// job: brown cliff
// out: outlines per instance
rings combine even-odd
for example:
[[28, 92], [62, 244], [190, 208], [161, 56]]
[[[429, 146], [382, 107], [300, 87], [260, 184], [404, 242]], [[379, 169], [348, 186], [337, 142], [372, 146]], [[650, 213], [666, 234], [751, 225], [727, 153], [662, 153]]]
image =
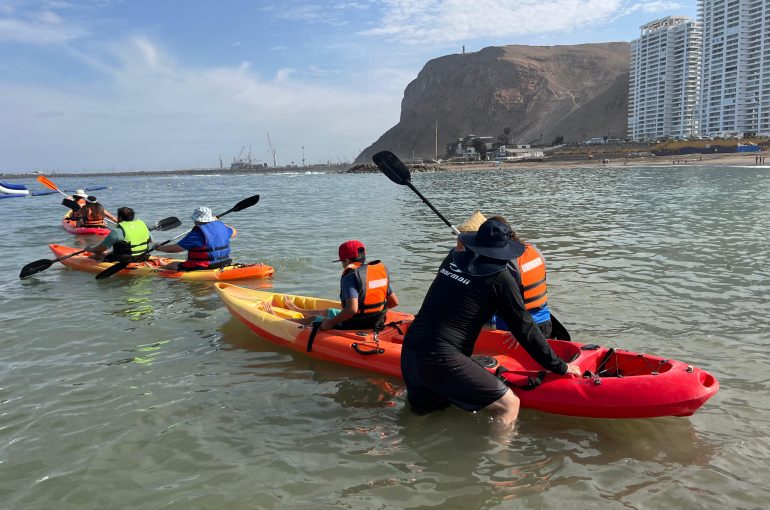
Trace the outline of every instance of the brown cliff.
[[498, 137], [508, 128], [510, 143], [542, 143], [549, 145], [558, 135], [570, 142], [596, 137], [624, 138], [626, 134], [628, 97], [629, 44], [625, 42], [544, 47], [515, 45], [502, 47], [489, 47], [475, 53], [450, 55], [429, 61], [415, 79], [406, 88], [402, 102], [400, 121], [357, 157], [357, 161], [368, 161], [376, 151], [388, 149], [403, 157], [433, 157], [435, 149], [435, 127], [438, 123], [438, 154], [443, 157], [446, 145], [467, 134]]

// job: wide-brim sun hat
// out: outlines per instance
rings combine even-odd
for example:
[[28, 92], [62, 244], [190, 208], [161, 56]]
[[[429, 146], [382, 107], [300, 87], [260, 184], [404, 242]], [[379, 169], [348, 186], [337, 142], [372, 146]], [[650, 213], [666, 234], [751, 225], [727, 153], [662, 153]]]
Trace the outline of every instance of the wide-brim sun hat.
[[88, 196], [88, 195], [84, 190], [80, 189], [78, 189], [73, 193], [73, 197], [78, 197], [86, 199]]
[[467, 249], [479, 255], [499, 260], [511, 260], [519, 257], [525, 250], [525, 245], [519, 241], [512, 240], [512, 236], [513, 232], [510, 226], [498, 220], [490, 219], [484, 222], [479, 228], [477, 232], [460, 233], [459, 239]]
[[196, 222], [205, 223], [212, 222], [216, 220], [210, 208], [204, 206], [200, 206], [195, 209], [191, 215], [191, 219]]
[[98, 201], [96, 196], [95, 196], [90, 195], [86, 197], [86, 202], [89, 203], [97, 203]]

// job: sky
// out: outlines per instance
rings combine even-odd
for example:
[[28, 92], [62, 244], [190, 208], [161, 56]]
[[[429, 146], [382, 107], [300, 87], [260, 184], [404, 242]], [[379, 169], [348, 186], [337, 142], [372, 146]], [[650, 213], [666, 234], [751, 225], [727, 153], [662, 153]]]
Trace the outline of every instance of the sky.
[[274, 150], [277, 165], [349, 162], [398, 121], [404, 90], [429, 60], [445, 55], [509, 44], [549, 45], [628, 41], [638, 37], [640, 25], [668, 15], [696, 16], [696, 0], [384, 0], [296, 1], [269, 2], [254, 0], [0, 0], [0, 172], [56, 171], [65, 172], [164, 170], [188, 168], [217, 168], [241, 157], [272, 164]]

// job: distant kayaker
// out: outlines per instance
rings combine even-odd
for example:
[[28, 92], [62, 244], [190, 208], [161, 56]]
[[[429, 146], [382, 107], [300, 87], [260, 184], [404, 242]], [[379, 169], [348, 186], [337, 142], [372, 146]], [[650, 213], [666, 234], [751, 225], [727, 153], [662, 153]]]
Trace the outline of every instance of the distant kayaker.
[[190, 271], [222, 268], [232, 264], [230, 257], [230, 238], [236, 235], [237, 231], [216, 218], [209, 207], [199, 206], [193, 212], [191, 217], [195, 225], [189, 233], [175, 244], [160, 246], [156, 250], [169, 253], [179, 253], [187, 251], [187, 260], [180, 262], [176, 262], [163, 266], [164, 269], [183, 271]]
[[[149, 254], [144, 253], [149, 247], [152, 241], [149, 229], [143, 221], [135, 218], [135, 211], [129, 207], [122, 207], [117, 210], [117, 224], [100, 244], [94, 247], [87, 247], [86, 250], [92, 253], [91, 258], [98, 260], [103, 260], [111, 262], [128, 261], [141, 261], [149, 259]], [[112, 253], [105, 252], [112, 247]]]
[[[76, 213], [86, 205], [87, 201], [88, 194], [82, 189], [77, 189], [71, 197], [67, 197], [63, 203], [63, 205], [67, 205], [74, 209], [67, 214], [69, 215], [64, 218], [73, 226], [77, 226], [77, 218]], [[70, 204], [67, 204], [67, 200], [69, 200]], [[76, 206], [71, 204], [78, 204]]]
[[339, 259], [333, 262], [341, 262], [343, 267], [340, 283], [340, 300], [343, 305], [343, 309], [305, 309], [295, 306], [293, 302], [285, 300], [286, 308], [302, 313], [305, 317], [294, 321], [308, 324], [322, 318], [319, 329], [324, 330], [334, 329], [355, 330], [377, 329], [382, 325], [388, 309], [395, 308], [400, 302], [391, 287], [387, 268], [378, 260], [366, 263], [366, 246], [358, 240], [349, 240], [339, 246], [338, 251]]
[[84, 228], [101, 228], [105, 227], [105, 217], [116, 223], [118, 219], [105, 209], [95, 196], [89, 195], [86, 199], [86, 203], [79, 210], [72, 213], [71, 217], [75, 222], [77, 227]]
[[401, 358], [401, 369], [407, 389], [407, 398], [412, 410], [420, 414], [443, 409], [453, 404], [467, 411], [475, 412], [484, 409], [491, 411], [505, 426], [514, 424], [519, 412], [520, 401], [510, 388], [471, 358], [476, 341], [483, 327], [496, 311], [509, 326], [516, 340], [541, 366], [558, 374], [582, 375], [579, 367], [565, 362], [553, 351], [525, 308], [514, 269], [507, 262], [522, 256], [525, 245], [513, 239], [513, 230], [503, 218], [486, 220], [475, 233], [462, 233], [458, 238], [458, 246], [451, 250], [440, 266], [437, 275], [427, 293], [420, 310], [405, 335]]
[[[524, 244], [525, 250], [519, 257], [510, 261], [517, 269], [517, 282], [526, 308], [541, 331], [546, 338], [552, 338], [553, 329], [550, 311], [547, 301], [546, 266], [544, 257], [533, 244], [521, 240], [514, 231], [511, 238]], [[487, 218], [477, 210], [467, 221], [458, 227], [461, 232], [476, 232], [478, 228]], [[504, 320], [495, 313], [491, 321], [497, 329], [510, 330]], [[497, 215], [489, 219], [505, 220]]]
[[88, 194], [82, 189], [77, 189], [73, 194], [71, 200], [76, 203], [82, 208], [87, 202], [86, 201]]

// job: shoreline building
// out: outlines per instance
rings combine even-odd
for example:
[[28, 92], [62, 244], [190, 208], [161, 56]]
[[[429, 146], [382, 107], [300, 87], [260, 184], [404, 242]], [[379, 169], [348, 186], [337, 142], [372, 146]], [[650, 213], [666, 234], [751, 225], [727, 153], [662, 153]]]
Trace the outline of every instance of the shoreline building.
[[701, 85], [700, 112], [701, 133], [708, 136], [740, 137], [746, 134], [770, 135], [770, 2], [766, 0], [698, 0], [699, 15], [703, 25], [703, 55]]
[[699, 125], [697, 112], [701, 57], [701, 23], [683, 16], [671, 16], [650, 22], [640, 27], [641, 37], [631, 42], [629, 89], [628, 134], [633, 141], [652, 141], [670, 137], [677, 138], [688, 138], [698, 135]]

